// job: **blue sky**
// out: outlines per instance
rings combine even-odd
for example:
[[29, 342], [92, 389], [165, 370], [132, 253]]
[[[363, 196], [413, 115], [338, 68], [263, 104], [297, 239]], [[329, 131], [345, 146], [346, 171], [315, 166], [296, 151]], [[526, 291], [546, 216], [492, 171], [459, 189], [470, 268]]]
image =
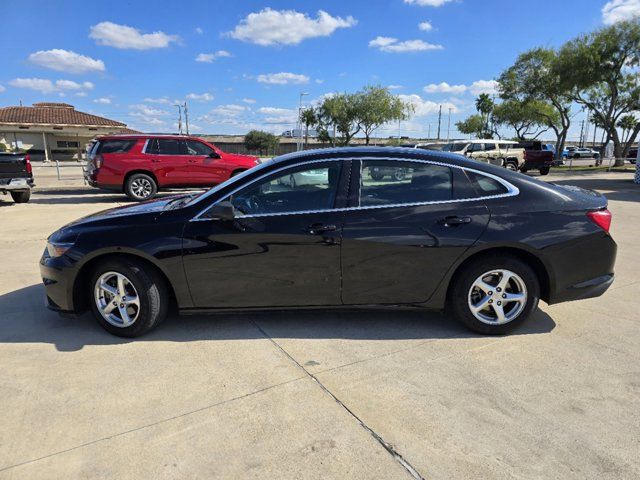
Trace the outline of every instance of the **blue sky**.
[[[3, 20], [0, 37], [3, 55], [0, 76], [0, 106], [64, 100], [79, 109], [122, 121], [135, 128], [147, 131], [176, 131], [177, 101], [188, 100], [193, 131], [207, 133], [244, 133], [252, 127], [279, 132], [293, 127], [299, 92], [308, 92], [305, 102], [312, 102], [333, 91], [355, 91], [368, 84], [386, 85], [416, 105], [416, 116], [400, 125], [401, 133], [420, 137], [436, 130], [438, 104], [443, 104], [444, 117], [452, 109], [452, 123], [472, 113], [475, 94], [493, 89], [491, 81], [523, 51], [536, 46], [556, 47], [571, 38], [640, 11], [640, 0], [543, 0], [528, 2], [505, 0], [444, 0], [260, 1], [101, 2], [71, 1], [54, 2], [2, 0]], [[379, 135], [398, 134], [397, 124], [383, 129]]]

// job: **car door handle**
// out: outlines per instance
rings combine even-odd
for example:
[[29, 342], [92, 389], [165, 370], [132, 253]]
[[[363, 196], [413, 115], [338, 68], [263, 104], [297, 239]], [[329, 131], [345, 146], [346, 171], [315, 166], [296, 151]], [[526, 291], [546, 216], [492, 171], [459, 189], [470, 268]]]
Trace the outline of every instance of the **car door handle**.
[[334, 225], [330, 225], [318, 223], [313, 223], [315, 224], [310, 225], [304, 229], [305, 232], [314, 235], [337, 230], [337, 227]]
[[438, 221], [439, 224], [448, 227], [462, 225], [471, 223], [472, 220], [471, 217], [448, 216]]

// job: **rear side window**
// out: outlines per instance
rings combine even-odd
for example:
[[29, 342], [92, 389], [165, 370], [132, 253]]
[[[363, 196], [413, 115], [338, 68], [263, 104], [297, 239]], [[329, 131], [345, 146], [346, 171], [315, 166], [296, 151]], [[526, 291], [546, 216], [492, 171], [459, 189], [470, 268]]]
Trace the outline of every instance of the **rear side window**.
[[134, 139], [115, 139], [113, 140], [109, 140], [99, 141], [98, 144], [96, 154], [118, 153], [127, 153], [135, 144], [138, 141]]
[[508, 193], [508, 189], [500, 182], [484, 175], [469, 171], [465, 171], [468, 177], [475, 189], [478, 196], [490, 196]]
[[426, 202], [451, 200], [453, 185], [451, 168], [444, 166], [414, 162], [387, 161], [373, 160], [362, 162], [362, 167], [359, 200], [359, 206], [378, 206], [421, 203]]

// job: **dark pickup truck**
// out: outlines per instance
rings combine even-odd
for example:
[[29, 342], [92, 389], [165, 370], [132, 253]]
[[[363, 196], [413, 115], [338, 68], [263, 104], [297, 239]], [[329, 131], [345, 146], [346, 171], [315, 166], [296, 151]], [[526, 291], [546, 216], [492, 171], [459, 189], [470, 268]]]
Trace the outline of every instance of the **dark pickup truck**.
[[25, 203], [29, 201], [31, 193], [31, 189], [34, 185], [32, 167], [28, 154], [12, 153], [8, 153], [0, 152], [0, 193], [5, 194], [10, 193], [15, 203]]
[[520, 171], [524, 173], [530, 170], [538, 170], [541, 175], [547, 175], [554, 161], [554, 152], [548, 149], [546, 145], [539, 141], [533, 141], [529, 142], [521, 142], [518, 144], [518, 148], [524, 148], [524, 162], [520, 169]]

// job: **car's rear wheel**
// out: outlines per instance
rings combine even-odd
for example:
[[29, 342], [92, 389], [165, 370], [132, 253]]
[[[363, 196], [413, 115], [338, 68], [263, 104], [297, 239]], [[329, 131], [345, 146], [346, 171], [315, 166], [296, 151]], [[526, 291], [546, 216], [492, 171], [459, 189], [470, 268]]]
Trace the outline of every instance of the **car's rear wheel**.
[[448, 309], [453, 316], [475, 332], [492, 335], [507, 333], [525, 321], [537, 306], [540, 293], [539, 281], [533, 269], [523, 261], [515, 257], [494, 255], [476, 260], [467, 265], [456, 276], [449, 292]]
[[541, 176], [542, 175], [547, 175], [550, 171], [550, 167], [544, 167], [539, 170]]
[[123, 337], [134, 337], [142, 335], [152, 329], [166, 317], [168, 305], [168, 299], [167, 288], [164, 281], [158, 273], [133, 260], [114, 260], [104, 261], [95, 269], [91, 280], [90, 303], [95, 317], [100, 325], [112, 334]]
[[506, 161], [504, 166], [509, 170], [514, 171], [518, 171], [518, 166], [517, 162], [513, 161]]
[[31, 195], [31, 191], [29, 190], [24, 190], [22, 191], [13, 191], [11, 192], [11, 196], [14, 202], [17, 203], [27, 203], [29, 200]]
[[125, 192], [128, 197], [135, 201], [144, 201], [153, 198], [157, 192], [157, 185], [154, 179], [149, 175], [141, 173], [137, 173], [128, 177], [125, 186]]
[[383, 180], [384, 176], [383, 174], [373, 171], [375, 172], [371, 172], [370, 177], [375, 181], [379, 181]]

